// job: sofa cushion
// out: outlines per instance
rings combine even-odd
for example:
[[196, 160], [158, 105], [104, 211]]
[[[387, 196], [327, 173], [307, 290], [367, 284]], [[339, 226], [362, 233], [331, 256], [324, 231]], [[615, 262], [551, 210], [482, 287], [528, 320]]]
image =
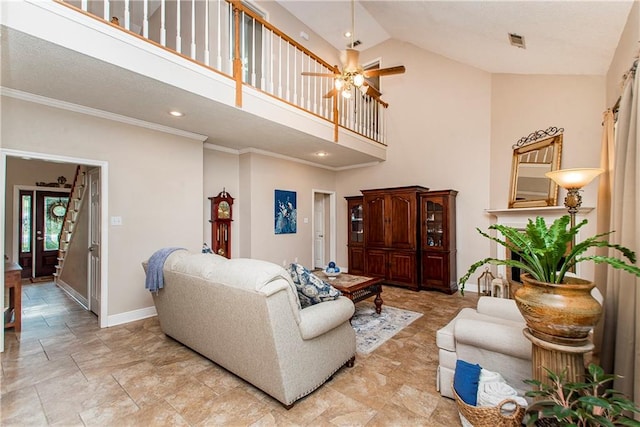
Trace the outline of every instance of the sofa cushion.
[[457, 394], [463, 401], [469, 405], [476, 406], [477, 402], [477, 394], [481, 369], [480, 365], [476, 364], [472, 364], [462, 360], [457, 360], [454, 378], [454, 387]]
[[288, 272], [291, 276], [293, 282], [296, 286], [301, 306], [303, 308], [325, 301], [335, 300], [341, 296], [341, 292], [336, 289], [332, 286], [315, 275], [302, 265], [293, 263], [288, 268]]

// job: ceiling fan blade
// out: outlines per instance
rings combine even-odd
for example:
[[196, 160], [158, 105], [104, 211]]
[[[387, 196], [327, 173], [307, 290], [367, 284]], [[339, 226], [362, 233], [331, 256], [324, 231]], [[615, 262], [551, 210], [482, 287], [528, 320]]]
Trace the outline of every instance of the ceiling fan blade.
[[330, 98], [336, 95], [337, 91], [334, 87], [332, 90], [331, 90], [322, 97], [326, 98]]
[[365, 83], [366, 84], [362, 86], [367, 88], [365, 94], [378, 101], [384, 108], [388, 108], [389, 104], [385, 102], [380, 98], [381, 96], [381, 92], [376, 88], [370, 85]]
[[335, 77], [339, 76], [339, 74], [329, 73], [325, 73], [307, 72], [302, 72], [301, 75], [303, 76], [307, 76], [326, 77]]
[[367, 78], [379, 76], [383, 76], [397, 74], [401, 74], [405, 72], [405, 67], [401, 65], [402, 66], [398, 66], [380, 69], [373, 69], [364, 71], [364, 76]]

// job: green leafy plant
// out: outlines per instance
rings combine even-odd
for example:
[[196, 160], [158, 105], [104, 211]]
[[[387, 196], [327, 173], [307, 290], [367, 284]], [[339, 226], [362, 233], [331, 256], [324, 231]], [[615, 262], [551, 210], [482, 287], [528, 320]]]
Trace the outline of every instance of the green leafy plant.
[[[460, 280], [461, 292], [464, 293], [464, 285], [475, 271], [484, 264], [502, 265], [519, 268], [522, 272], [530, 274], [532, 278], [538, 281], [557, 284], [563, 283], [564, 277], [576, 264], [587, 261], [592, 261], [596, 263], [606, 263], [617, 269], [622, 269], [640, 277], [640, 268], [634, 265], [637, 259], [634, 252], [622, 246], [610, 243], [604, 239], [610, 232], [595, 235], [585, 239], [571, 247], [571, 243], [581, 227], [588, 223], [586, 219], [570, 228], [570, 216], [566, 215], [557, 219], [548, 227], [542, 217], [537, 217], [535, 221], [530, 218], [524, 231], [511, 227], [499, 224], [490, 225], [489, 229], [499, 231], [506, 239], [493, 237], [477, 228], [477, 231], [483, 236], [503, 246], [520, 257], [520, 260], [514, 259], [506, 259], [486, 258], [474, 263]], [[619, 251], [629, 264], [624, 259], [606, 256], [594, 255], [584, 255], [587, 250], [596, 247], [608, 247]]]
[[559, 374], [546, 369], [550, 383], [546, 384], [536, 380], [525, 380], [526, 383], [534, 387], [533, 391], [528, 391], [526, 395], [535, 399], [534, 403], [527, 408], [528, 419], [527, 425], [551, 424], [545, 420], [555, 420], [555, 425], [584, 427], [597, 426], [640, 426], [639, 422], [630, 417], [633, 413], [640, 413], [640, 409], [623, 394], [615, 390], [606, 388], [606, 384], [620, 377], [615, 375], [605, 374], [603, 368], [591, 363], [584, 382], [566, 382], [566, 370]]

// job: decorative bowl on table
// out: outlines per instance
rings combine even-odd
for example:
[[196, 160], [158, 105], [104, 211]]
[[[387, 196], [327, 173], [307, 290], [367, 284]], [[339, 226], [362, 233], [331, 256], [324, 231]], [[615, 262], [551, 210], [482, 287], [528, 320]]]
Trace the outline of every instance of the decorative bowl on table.
[[323, 271], [324, 271], [325, 275], [329, 277], [331, 279], [333, 279], [338, 276], [341, 272], [339, 267], [332, 261], [327, 266]]

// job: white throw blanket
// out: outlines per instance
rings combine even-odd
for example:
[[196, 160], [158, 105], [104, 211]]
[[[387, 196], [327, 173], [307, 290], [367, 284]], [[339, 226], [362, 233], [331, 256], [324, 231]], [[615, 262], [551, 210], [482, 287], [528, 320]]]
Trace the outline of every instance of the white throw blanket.
[[[496, 406], [502, 401], [506, 399], [511, 399], [515, 401], [521, 406], [525, 407], [529, 404], [524, 397], [518, 395], [516, 390], [512, 387], [508, 385], [500, 373], [489, 371], [483, 368], [480, 375], [479, 384], [477, 395], [477, 406]], [[516, 409], [512, 403], [507, 403], [502, 408], [508, 411], [512, 411]]]

